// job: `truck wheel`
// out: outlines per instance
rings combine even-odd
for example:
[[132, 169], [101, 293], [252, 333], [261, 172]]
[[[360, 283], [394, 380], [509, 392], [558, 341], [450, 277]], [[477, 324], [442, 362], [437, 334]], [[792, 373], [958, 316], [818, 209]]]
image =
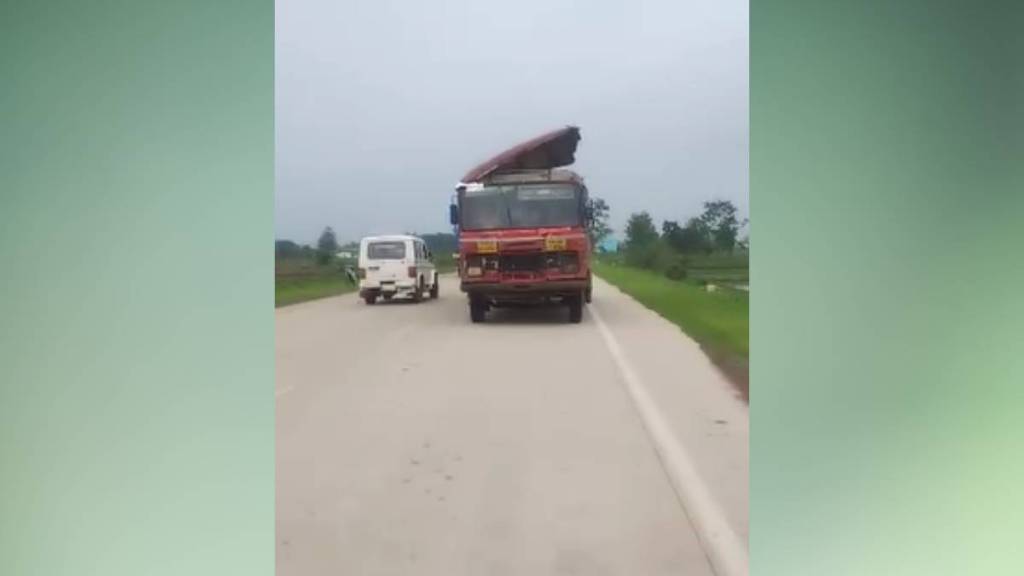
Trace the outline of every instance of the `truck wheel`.
[[585, 303], [589, 304], [590, 303], [592, 302], [592, 289], [589, 285], [585, 291], [584, 297]]
[[375, 304], [376, 300], [376, 295], [368, 295], [364, 297], [365, 302], [367, 305], [371, 305]]
[[437, 299], [439, 296], [439, 281], [436, 275], [435, 275], [433, 284], [430, 290], [430, 299]]
[[580, 323], [582, 319], [584, 296], [581, 294], [568, 298], [569, 318], [569, 323]]
[[478, 298], [471, 298], [469, 302], [471, 321], [474, 323], [482, 323], [485, 319], [487, 306], [483, 300]]

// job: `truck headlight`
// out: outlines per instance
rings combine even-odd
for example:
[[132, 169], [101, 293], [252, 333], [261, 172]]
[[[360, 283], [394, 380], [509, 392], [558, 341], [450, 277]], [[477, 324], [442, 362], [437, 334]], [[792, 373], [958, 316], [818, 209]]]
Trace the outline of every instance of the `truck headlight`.
[[478, 277], [483, 275], [485, 263], [483, 258], [479, 254], [465, 257], [465, 273], [467, 277]]
[[562, 253], [561, 264], [561, 272], [565, 274], [576, 274], [579, 270], [579, 262], [577, 253], [573, 252]]

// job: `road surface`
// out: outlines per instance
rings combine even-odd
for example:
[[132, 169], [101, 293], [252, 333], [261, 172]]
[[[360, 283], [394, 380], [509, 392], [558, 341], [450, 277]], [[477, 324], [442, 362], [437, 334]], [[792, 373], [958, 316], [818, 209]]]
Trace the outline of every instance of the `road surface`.
[[276, 365], [277, 575], [433, 575], [664, 574], [707, 575], [736, 549], [716, 548], [723, 531], [733, 535], [746, 553], [748, 472], [748, 410], [695, 344], [674, 327], [607, 284], [598, 281], [581, 325], [565, 323], [565, 309], [491, 311], [487, 324], [470, 324], [465, 300], [453, 278], [443, 278], [440, 300], [366, 306], [352, 294], [276, 309]]

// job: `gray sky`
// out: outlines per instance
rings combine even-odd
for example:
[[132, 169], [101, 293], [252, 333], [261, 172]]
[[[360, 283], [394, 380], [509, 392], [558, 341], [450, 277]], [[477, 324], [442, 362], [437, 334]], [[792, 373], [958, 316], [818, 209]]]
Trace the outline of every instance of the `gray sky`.
[[333, 226], [341, 242], [374, 233], [448, 231], [447, 208], [455, 183], [472, 165], [528, 137], [568, 124], [580, 125], [582, 136], [574, 168], [585, 177], [592, 195], [607, 200], [617, 236], [630, 212], [648, 210], [657, 222], [697, 215], [704, 200], [719, 198], [735, 201], [744, 217], [748, 214], [748, 13], [746, 0], [644, 1], [521, 0], [514, 2], [483, 2], [478, 0], [388, 1], [287, 0], [276, 3], [276, 237], [312, 243], [325, 225]]

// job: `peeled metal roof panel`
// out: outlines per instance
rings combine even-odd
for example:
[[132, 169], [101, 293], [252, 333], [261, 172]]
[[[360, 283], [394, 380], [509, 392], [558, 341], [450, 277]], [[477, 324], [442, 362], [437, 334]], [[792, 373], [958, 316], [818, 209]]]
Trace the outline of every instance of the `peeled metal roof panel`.
[[540, 169], [535, 170], [526, 170], [504, 171], [493, 174], [487, 178], [488, 183], [492, 184], [513, 183], [546, 182], [568, 182], [582, 184], [584, 179], [578, 174], [570, 170], [564, 169], [554, 169], [550, 170]]
[[494, 174], [520, 170], [542, 169], [547, 170], [571, 164], [575, 161], [575, 151], [581, 138], [579, 128], [574, 126], [568, 126], [541, 135], [511, 148], [478, 165], [464, 175], [461, 182], [465, 183], [478, 182]]

